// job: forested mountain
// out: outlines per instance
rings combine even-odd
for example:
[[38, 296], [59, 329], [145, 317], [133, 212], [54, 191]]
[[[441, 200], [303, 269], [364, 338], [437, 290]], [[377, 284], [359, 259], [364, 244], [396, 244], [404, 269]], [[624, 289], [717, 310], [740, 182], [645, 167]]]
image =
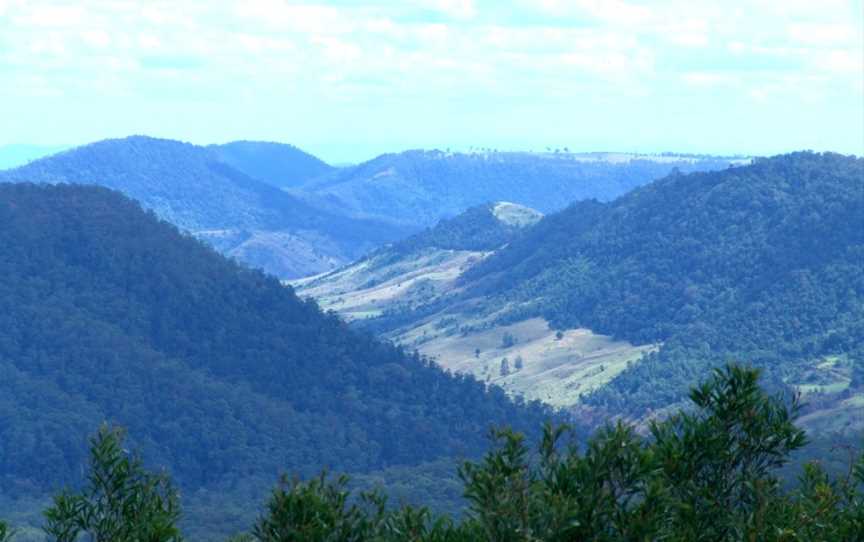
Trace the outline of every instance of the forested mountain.
[[[207, 241], [226, 254], [285, 278], [307, 275], [327, 270], [355, 259], [378, 245], [404, 236], [406, 232], [379, 222], [349, 218], [317, 209], [263, 181], [251, 178], [225, 162], [242, 162], [243, 166], [253, 172], [261, 170], [278, 171], [285, 163], [262, 160], [254, 168], [249, 154], [256, 147], [245, 144], [223, 147], [220, 154], [205, 148], [179, 142], [137, 136], [118, 140], [107, 140], [73, 149], [0, 174], [0, 181], [95, 184], [118, 190], [137, 200], [163, 218]], [[285, 150], [280, 147], [267, 154], [285, 155]]]
[[[753, 164], [720, 171], [670, 175], [608, 203], [586, 200], [547, 217], [489, 257], [472, 261], [459, 276], [449, 297], [437, 297], [424, 306], [388, 312], [363, 324], [440, 358], [442, 365], [480, 375], [491, 369], [502, 383], [514, 381], [513, 360], [518, 355], [529, 368], [536, 353], [559, 349], [570, 358], [558, 377], [568, 385], [550, 392], [550, 403], [563, 396], [596, 419], [622, 414], [638, 419], [679, 401], [689, 385], [706, 374], [707, 369], [733, 358], [765, 368], [769, 385], [805, 393], [812, 410], [808, 415], [826, 430], [864, 429], [864, 420], [847, 415], [860, 407], [864, 385], [864, 159], [806, 152], [756, 160]], [[644, 349], [645, 358], [616, 358], [598, 365], [574, 381], [565, 380], [594, 356], [594, 346], [567, 345], [568, 334], [586, 329]], [[540, 321], [563, 333], [556, 341], [541, 333]], [[536, 349], [524, 344], [526, 337], [543, 341]], [[510, 361], [506, 377], [502, 366], [505, 356]], [[501, 344], [491, 343], [490, 328]], [[507, 332], [512, 341], [499, 339]]]
[[359, 165], [339, 170], [308, 183], [296, 192], [324, 205], [358, 216], [384, 217], [409, 225], [432, 226], [440, 219], [452, 217], [473, 206], [491, 201], [511, 201], [545, 212], [558, 211], [574, 201], [590, 198], [610, 200], [636, 187], [666, 175], [675, 168], [688, 171], [724, 168], [736, 160], [727, 158], [602, 154], [489, 152], [468, 154], [418, 150], [384, 155]]
[[208, 147], [220, 161], [249, 176], [280, 188], [296, 187], [336, 169], [314, 156], [303, 151], [292, 145], [270, 142], [248, 141], [237, 141], [219, 145], [212, 145]]
[[133, 444], [155, 465], [166, 467], [191, 498], [210, 487], [209, 495], [239, 487], [267, 488], [281, 471], [310, 475], [326, 466], [354, 473], [476, 455], [486, 448], [486, 429], [493, 423], [535, 430], [548, 413], [537, 406], [515, 405], [500, 390], [490, 389], [469, 377], [448, 375], [430, 363], [347, 328], [337, 317], [322, 313], [314, 303], [302, 301], [274, 278], [232, 263], [119, 194], [100, 187], [0, 184], [0, 389], [0, 494], [21, 496], [38, 495], [79, 479], [87, 439], [104, 419], [127, 427]]
[[545, 220], [529, 233], [465, 274], [477, 292], [507, 292], [500, 297], [521, 302], [520, 311], [541, 314], [559, 328], [584, 327], [638, 343], [664, 342], [660, 352], [617, 378], [606, 392], [596, 394], [590, 402], [629, 412], [661, 406], [676, 396], [695, 375], [704, 373], [704, 363], [716, 364], [726, 357], [740, 357], [776, 369], [776, 380], [799, 377], [795, 362], [819, 360], [840, 355], [857, 369], [859, 386], [864, 356], [864, 160], [832, 154], [799, 153], [756, 161], [753, 165], [719, 172], [671, 176], [628, 194], [611, 204], [581, 203]]

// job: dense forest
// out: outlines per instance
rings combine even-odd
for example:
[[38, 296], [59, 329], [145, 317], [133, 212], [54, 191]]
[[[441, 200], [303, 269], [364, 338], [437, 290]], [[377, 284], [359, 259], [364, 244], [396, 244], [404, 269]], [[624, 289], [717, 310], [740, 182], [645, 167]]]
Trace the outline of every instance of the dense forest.
[[234, 264], [117, 193], [98, 187], [21, 184], [0, 184], [0, 275], [0, 406], [0, 492], [6, 498], [27, 499], [66, 484], [78, 484], [86, 456], [85, 439], [104, 420], [128, 427], [132, 446], [141, 450], [150, 464], [167, 468], [189, 496], [202, 488], [255, 492], [285, 471], [308, 476], [325, 467], [357, 473], [385, 473], [388, 468], [475, 457], [488, 447], [484, 435], [491, 425], [507, 424], [535, 435], [550, 412], [536, 405], [514, 404], [501, 392], [467, 377], [445, 374], [431, 363], [349, 329], [335, 316], [322, 313], [313, 302], [302, 301], [274, 278]]
[[383, 217], [404, 224], [427, 227], [432, 226], [442, 218], [453, 217], [471, 207], [492, 201], [510, 201], [545, 212], [559, 211], [572, 202], [588, 198], [610, 200], [634, 188], [666, 175], [676, 167], [684, 171], [698, 171], [725, 168], [731, 163], [729, 159], [705, 157], [671, 161], [658, 161], [644, 156], [621, 161], [608, 161], [601, 156], [507, 152], [457, 153], [417, 150], [384, 155], [353, 167], [341, 169], [314, 180], [293, 192], [299, 195], [304, 194], [321, 205], [357, 216]]
[[[799, 403], [766, 394], [758, 385], [758, 371], [733, 365], [717, 371], [690, 392], [691, 408], [650, 425], [650, 437], [641, 436], [626, 424], [607, 425], [583, 444], [568, 441], [568, 427], [547, 424], [535, 452], [522, 435], [509, 429], [492, 430], [495, 446], [479, 461], [466, 461], [457, 469], [467, 504], [463, 517], [455, 518], [412, 505], [393, 506], [378, 490], [352, 493], [346, 477], [322, 474], [306, 479], [283, 477], [248, 530], [230, 537], [230, 542], [534, 542], [656, 540], [679, 542], [731, 542], [740, 540], [854, 542], [864, 539], [864, 454], [850, 455], [845, 475], [833, 478], [815, 461], [800, 469], [795, 487], [785, 487], [777, 473], [807, 441], [806, 433], [794, 425]], [[140, 458], [124, 450], [124, 431], [104, 424], [91, 439], [88, 472], [78, 488], [59, 491], [44, 511], [43, 532], [53, 542], [74, 542], [81, 539], [118, 542], [180, 542], [183, 502], [168, 473], [149, 473]], [[7, 523], [0, 520], [0, 542], [7, 542], [16, 536]]]
[[609, 203], [584, 201], [548, 217], [509, 246], [465, 273], [463, 279], [476, 295], [489, 295], [491, 305], [510, 301], [519, 306], [509, 318], [539, 313], [559, 328], [583, 327], [638, 343], [664, 343], [660, 351], [621, 375], [587, 400], [591, 405], [638, 416], [681, 399], [688, 385], [711, 367], [730, 359], [746, 359], [772, 372], [768, 381], [778, 386], [799, 369], [799, 363], [835, 355], [853, 367], [852, 387], [864, 384], [864, 159], [804, 152], [757, 160], [752, 165], [711, 172], [671, 175]]

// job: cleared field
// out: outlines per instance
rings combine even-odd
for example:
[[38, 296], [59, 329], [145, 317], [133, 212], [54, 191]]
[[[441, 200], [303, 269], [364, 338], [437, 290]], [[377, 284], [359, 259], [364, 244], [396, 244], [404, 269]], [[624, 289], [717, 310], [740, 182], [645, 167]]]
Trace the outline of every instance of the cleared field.
[[382, 262], [382, 258], [373, 258], [329, 274], [303, 279], [291, 283], [301, 295], [315, 298], [323, 309], [338, 311], [347, 321], [377, 316], [389, 308], [400, 306], [416, 307], [429, 302], [441, 295], [455, 290], [455, 281], [463, 271], [489, 254], [485, 252], [442, 250], [433, 250], [415, 257], [400, 259], [392, 263]]
[[842, 356], [830, 356], [817, 361], [808, 369], [803, 370], [796, 381], [787, 382], [800, 393], [806, 406], [804, 415], [798, 420], [798, 424], [814, 434], [847, 433], [864, 431], [864, 392], [850, 388], [852, 367], [850, 361]]
[[[500, 307], [496, 313], [462, 314], [447, 311], [415, 320], [412, 324], [391, 333], [385, 337], [432, 358], [441, 366], [454, 372], [468, 373], [485, 382], [501, 386], [509, 393], [530, 400], [539, 400], [556, 407], [566, 408], [578, 405], [582, 396], [606, 384], [632, 363], [637, 363], [643, 354], [653, 350], [655, 346], [636, 346], [582, 329], [555, 332], [543, 318], [533, 318], [508, 325], [497, 325], [495, 320], [507, 307]], [[300, 295], [314, 297], [324, 309], [338, 311], [347, 321], [379, 316], [387, 310], [410, 310], [425, 306], [441, 297], [457, 291], [456, 280], [464, 271], [488, 256], [490, 252], [478, 252], [432, 249], [419, 253], [396, 257], [387, 253], [369, 258], [346, 268], [322, 275], [292, 282]], [[509, 221], [526, 222], [537, 219], [518, 206], [502, 203], [494, 209]]]
[[[385, 337], [432, 358], [447, 370], [471, 374], [485, 382], [501, 386], [510, 394], [564, 408], [578, 405], [581, 396], [607, 383], [646, 352], [653, 350], [653, 346], [638, 347], [581, 329], [562, 331], [559, 336], [542, 317], [502, 326], [493, 324], [496, 314], [473, 315], [451, 314], [445, 312], [420, 320]], [[334, 272], [292, 282], [300, 295], [314, 297], [324, 309], [338, 311], [347, 321], [375, 317], [390, 309], [410, 309], [420, 307], [457, 290], [456, 280], [462, 272], [491, 254], [487, 252], [431, 250], [402, 258], [374, 257]], [[529, 219], [505, 204], [498, 206], [500, 212], [513, 214], [510, 219], [520, 221]]]
[[455, 372], [469, 373], [484, 381], [501, 386], [510, 393], [531, 400], [536, 399], [557, 407], [570, 407], [578, 404], [582, 395], [607, 383], [627, 367], [628, 363], [636, 363], [644, 353], [653, 350], [654, 346], [634, 346], [626, 342], [616, 341], [585, 329], [567, 330], [558, 335], [543, 318], [534, 318], [510, 325], [494, 327], [475, 332], [450, 334], [440, 331], [433, 322], [408, 330], [392, 338], [404, 345], [413, 346], [445, 368]]

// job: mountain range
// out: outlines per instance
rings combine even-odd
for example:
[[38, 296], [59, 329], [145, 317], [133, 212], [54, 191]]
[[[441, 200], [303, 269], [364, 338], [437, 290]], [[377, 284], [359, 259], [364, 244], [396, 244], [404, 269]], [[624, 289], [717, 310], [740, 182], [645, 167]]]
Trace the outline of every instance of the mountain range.
[[491, 201], [506, 200], [548, 211], [559, 210], [575, 200], [590, 198], [609, 199], [677, 168], [683, 171], [723, 168], [744, 159], [669, 155], [486, 153], [461, 154], [436, 151], [411, 151], [383, 156], [353, 167], [335, 168], [291, 145], [266, 142], [240, 141], [203, 147], [175, 141], [135, 136], [123, 139], [101, 141], [33, 161], [0, 174], [0, 181], [50, 183], [96, 184], [121, 191], [165, 219], [208, 243], [224, 254], [283, 279], [314, 275], [346, 265], [380, 246], [404, 238], [444, 218], [454, 217], [468, 208]]
[[[207, 148], [179, 142], [138, 136], [119, 140], [106, 140], [70, 150], [0, 173], [0, 181], [48, 183], [96, 184], [120, 191], [175, 225], [208, 242], [225, 254], [281, 277], [294, 277], [317, 273], [351, 261], [380, 244], [400, 238], [410, 231], [377, 221], [355, 219], [313, 207], [267, 182], [327, 169], [306, 154], [288, 145], [254, 144], [268, 160], [257, 161], [249, 143], [240, 143]], [[233, 167], [237, 165], [248, 167], [252, 174], [268, 174], [266, 182]]]
[[[815, 434], [861, 435], [864, 425], [864, 159], [806, 151], [687, 173], [658, 157], [672, 173], [615, 197], [611, 193], [573, 202], [561, 211], [507, 200], [468, 205], [457, 214], [410, 235], [433, 215], [398, 213], [431, 196], [418, 189], [415, 199], [386, 199], [399, 185], [381, 190], [380, 199], [393, 207], [386, 216], [325, 191], [343, 170], [327, 168], [295, 148], [246, 143], [217, 149], [146, 138], [127, 138], [80, 147], [3, 173], [0, 188], [0, 364], [0, 510], [13, 510], [17, 525], [31, 521], [49, 493], [80, 481], [87, 439], [104, 420], [128, 428], [130, 445], [144, 454], [150, 467], [167, 469], [183, 491], [190, 534], [197, 540], [219, 538], [250, 522], [264, 493], [285, 470], [307, 478], [325, 468], [352, 473], [361, 488], [380, 483], [392, 495], [459, 510], [453, 466], [488, 449], [487, 428], [506, 424], [535, 440], [543, 421], [568, 419], [581, 428], [621, 418], [644, 424], [682, 406], [687, 388], [730, 359], [757, 366], [772, 391], [802, 395], [806, 403], [800, 422]], [[317, 250], [328, 242], [360, 258], [326, 273], [283, 283], [274, 276], [222, 257], [209, 244], [231, 254], [231, 235], [295, 236]], [[429, 199], [445, 216], [453, 198]], [[577, 161], [552, 154], [529, 161]], [[594, 163], [602, 170], [615, 161], [605, 154]], [[444, 195], [458, 186], [441, 182], [434, 190]]]
[[416, 227], [430, 227], [443, 218], [450, 218], [471, 207], [493, 201], [510, 201], [546, 212], [558, 211], [575, 201], [586, 199], [610, 200], [634, 188], [664, 176], [674, 169], [686, 172], [721, 169], [748, 159], [678, 155], [634, 155], [618, 153], [551, 153], [495, 152], [458, 153], [416, 150], [393, 154], [386, 154], [356, 166], [337, 170], [307, 183], [292, 191], [299, 196], [308, 198], [320, 206], [358, 217], [374, 217]]
[[451, 221], [402, 243], [413, 246], [412, 252], [387, 251], [336, 272], [296, 284], [299, 291], [355, 320], [355, 324], [428, 354], [443, 366], [504, 386], [512, 393], [568, 409], [582, 419], [596, 424], [620, 415], [640, 422], [679, 406], [688, 387], [716, 366], [733, 359], [761, 366], [773, 388], [805, 395], [811, 405], [805, 421], [820, 431], [861, 431], [864, 419], [855, 415], [864, 403], [864, 180], [864, 159], [831, 154], [793, 153], [715, 172], [675, 173], [609, 202], [584, 201], [547, 216], [494, 246], [436, 243], [436, 230], [452, 227]]

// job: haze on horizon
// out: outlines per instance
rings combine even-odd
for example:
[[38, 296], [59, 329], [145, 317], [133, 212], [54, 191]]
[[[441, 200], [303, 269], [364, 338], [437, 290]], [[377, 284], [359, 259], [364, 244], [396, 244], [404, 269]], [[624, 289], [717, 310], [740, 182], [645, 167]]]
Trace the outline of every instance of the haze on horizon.
[[144, 134], [202, 144], [242, 139], [290, 142], [331, 162], [359, 161], [379, 153], [409, 148], [486, 147], [511, 150], [535, 150], [565, 146], [577, 151], [682, 152], [725, 154], [772, 154], [805, 148], [864, 155], [864, 10], [861, 0], [746, 0], [731, 6], [721, 0], [652, 2], [629, 0], [444, 0], [376, 1], [195, 0], [179, 4], [160, 0], [82, 0], [77, 2], [0, 0], [0, 114], [4, 119], [0, 144], [75, 145], [110, 137]]

